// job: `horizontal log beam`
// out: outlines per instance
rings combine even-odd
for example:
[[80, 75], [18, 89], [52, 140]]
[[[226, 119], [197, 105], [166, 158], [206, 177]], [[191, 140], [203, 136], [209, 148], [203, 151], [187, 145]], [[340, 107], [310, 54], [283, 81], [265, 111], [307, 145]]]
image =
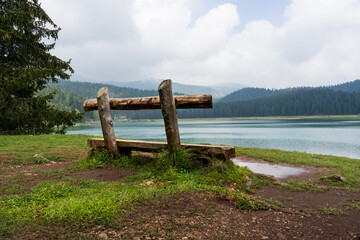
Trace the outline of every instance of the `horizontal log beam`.
[[[198, 152], [205, 155], [212, 156], [212, 155], [218, 158], [225, 159], [229, 159], [235, 156], [235, 148], [230, 146], [211, 145], [193, 144], [186, 144], [182, 143], [181, 146], [182, 149], [188, 149], [195, 152]], [[121, 153], [121, 147], [126, 151], [131, 150], [149, 152], [158, 152], [162, 150], [167, 148], [167, 142], [138, 141], [134, 140], [126, 140], [116, 139], [117, 145]], [[88, 146], [95, 149], [104, 147], [104, 139], [88, 139]]]
[[[161, 109], [160, 99], [157, 95], [156, 97], [129, 98], [109, 98], [110, 105], [111, 110], [134, 110], [157, 109]], [[202, 95], [188, 95], [174, 96], [176, 109], [199, 108], [213, 108], [212, 101], [212, 95], [208, 94]], [[86, 112], [96, 110], [98, 109], [97, 100], [95, 99], [89, 99], [84, 101], [83, 107]]]

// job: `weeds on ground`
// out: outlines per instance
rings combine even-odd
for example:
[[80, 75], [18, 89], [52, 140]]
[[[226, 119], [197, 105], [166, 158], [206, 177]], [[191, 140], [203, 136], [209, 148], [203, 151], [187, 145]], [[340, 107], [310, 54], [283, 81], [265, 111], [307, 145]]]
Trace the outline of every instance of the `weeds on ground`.
[[92, 226], [95, 224], [110, 225], [135, 203], [147, 202], [157, 198], [173, 195], [182, 192], [207, 192], [231, 199], [234, 205], [241, 209], [250, 209], [255, 210], [265, 208], [259, 204], [254, 202], [244, 194], [246, 177], [252, 173], [247, 169], [237, 166], [232, 161], [222, 161], [210, 158], [201, 158], [188, 151], [181, 150], [173, 152], [166, 151], [159, 153], [154, 159], [141, 156], [135, 156], [131, 157], [122, 155], [115, 156], [106, 151], [92, 153], [76, 164], [75, 168], [96, 168], [108, 166], [135, 169], [139, 174], [118, 181], [110, 182], [103, 182], [95, 180], [81, 180], [70, 177], [62, 177], [60, 182], [49, 181], [40, 183], [28, 192], [23, 194], [4, 196], [0, 198], [0, 210], [1, 214], [0, 236], [11, 233], [14, 229], [18, 229], [19, 224], [28, 224], [32, 222], [38, 222], [42, 224], [62, 222], [73, 226], [84, 225]]
[[346, 202], [346, 209], [356, 209], [360, 211], [360, 200], [348, 199]]

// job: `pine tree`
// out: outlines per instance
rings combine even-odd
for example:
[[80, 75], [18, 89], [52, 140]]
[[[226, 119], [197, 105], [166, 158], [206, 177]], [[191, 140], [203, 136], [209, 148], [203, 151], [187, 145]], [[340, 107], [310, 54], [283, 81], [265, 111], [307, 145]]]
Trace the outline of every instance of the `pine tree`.
[[70, 65], [70, 61], [64, 61], [50, 54], [50, 50], [54, 48], [60, 29], [51, 19], [36, 0], [0, 0], [0, 131], [4, 133], [27, 134], [37, 134], [55, 132], [63, 133], [66, 127], [73, 125], [73, 122], [81, 119], [81, 114], [77, 112], [65, 112], [54, 108], [48, 103], [53, 97], [55, 92], [42, 96], [37, 93], [43, 89], [51, 82], [58, 82], [58, 79], [69, 79], [73, 70]]

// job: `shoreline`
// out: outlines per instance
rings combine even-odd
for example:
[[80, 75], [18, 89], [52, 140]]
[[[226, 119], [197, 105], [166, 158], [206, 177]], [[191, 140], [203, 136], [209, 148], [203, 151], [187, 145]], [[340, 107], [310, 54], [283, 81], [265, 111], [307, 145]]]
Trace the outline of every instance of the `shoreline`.
[[[255, 117], [233, 117], [211, 118], [182, 118], [178, 119], [179, 122], [196, 121], [209, 121], [230, 120], [297, 120], [306, 119], [310, 120], [314, 119], [319, 120], [333, 120], [356, 121], [360, 121], [360, 115], [318, 115], [314, 116], [277, 116]], [[114, 121], [114, 123], [126, 123], [147, 122], [159, 122], [164, 120], [162, 119], [138, 119], [134, 120]], [[100, 125], [100, 121], [92, 121], [90, 122], [81, 123], [77, 123], [73, 126], [87, 126]]]

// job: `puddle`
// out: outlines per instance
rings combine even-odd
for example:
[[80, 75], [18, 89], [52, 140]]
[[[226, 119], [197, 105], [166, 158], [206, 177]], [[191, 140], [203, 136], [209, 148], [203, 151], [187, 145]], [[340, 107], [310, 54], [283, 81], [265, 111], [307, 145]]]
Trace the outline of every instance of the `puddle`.
[[262, 174], [271, 175], [275, 177], [280, 179], [283, 178], [300, 175], [309, 171], [302, 168], [282, 166], [277, 164], [264, 163], [250, 162], [241, 160], [234, 158], [231, 160], [236, 164], [240, 166], [247, 167], [253, 172]]

